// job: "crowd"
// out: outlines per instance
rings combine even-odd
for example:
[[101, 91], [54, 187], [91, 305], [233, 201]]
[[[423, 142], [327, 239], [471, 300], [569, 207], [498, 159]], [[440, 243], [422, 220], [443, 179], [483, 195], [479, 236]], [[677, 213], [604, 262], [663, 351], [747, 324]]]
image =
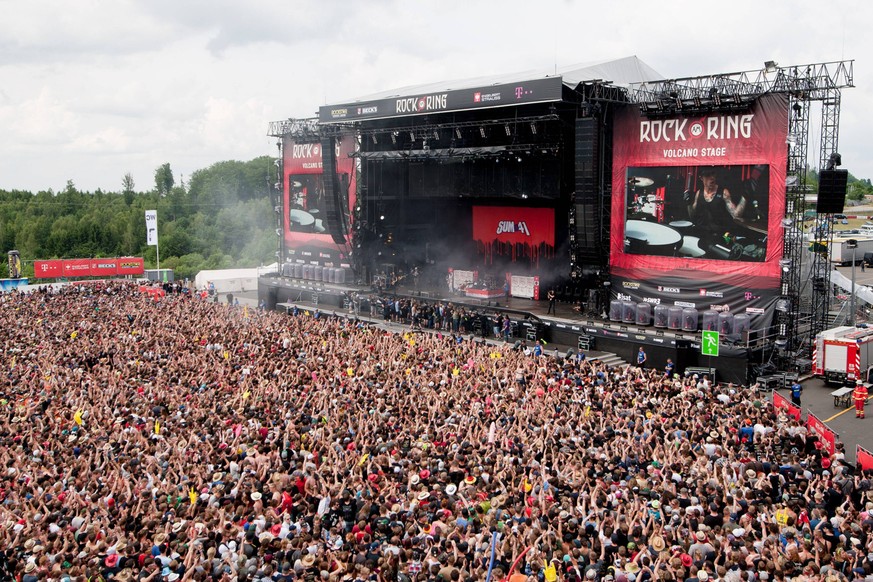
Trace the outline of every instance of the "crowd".
[[0, 295], [2, 369], [0, 392], [0, 578], [24, 581], [342, 581], [643, 581], [858, 580], [873, 573], [873, 504], [869, 476], [854, 472], [839, 452], [831, 457], [803, 426], [775, 411], [754, 389], [667, 376], [663, 371], [533, 355], [450, 332], [389, 331], [348, 319], [300, 312], [295, 316], [218, 303], [185, 293], [154, 297], [129, 286], [114, 284], [29, 294]]

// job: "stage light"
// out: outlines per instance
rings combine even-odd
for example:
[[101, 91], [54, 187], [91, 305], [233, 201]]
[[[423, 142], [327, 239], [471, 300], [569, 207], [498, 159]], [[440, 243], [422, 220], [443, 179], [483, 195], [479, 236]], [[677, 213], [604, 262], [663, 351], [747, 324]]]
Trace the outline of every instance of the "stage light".
[[281, 236], [282, 234], [282, 230], [278, 228], [275, 230], [277, 236]]
[[415, 133], [410, 131], [409, 135], [410, 139], [410, 141], [415, 141]]
[[439, 140], [439, 132], [435, 129], [433, 132], [433, 136], [435, 140]]
[[385, 220], [385, 215], [380, 215], [380, 220]]
[[531, 128], [531, 132], [533, 135], [537, 135], [537, 127], [535, 122], [531, 122], [530, 126]]
[[455, 128], [455, 135], [457, 139], [461, 139], [462, 138], [462, 134], [460, 128]]
[[484, 127], [480, 127], [479, 129], [480, 133], [480, 136], [484, 139], [486, 136], [486, 132]]
[[830, 156], [827, 165], [827, 170], [832, 170], [836, 167], [841, 166], [841, 155], [837, 152], [833, 152]]
[[516, 158], [517, 162], [522, 162], [522, 158], [520, 157], [518, 157]]
[[376, 134], [371, 134], [371, 140], [373, 144], [377, 144], [377, 138]]
[[777, 71], [778, 64], [775, 61], [769, 60], [764, 62], [764, 72], [768, 74], [773, 73]]
[[511, 136], [511, 130], [509, 124], [505, 124], [505, 128], [506, 136]]
[[281, 206], [278, 205], [274, 207], [274, 211], [276, 214], [280, 214], [282, 209]]
[[784, 228], [788, 228], [792, 226], [793, 224], [793, 219], [789, 217], [786, 217], [781, 220], [781, 223]]
[[278, 159], [274, 159], [274, 165], [277, 167], [281, 166], [282, 160], [277, 158]]

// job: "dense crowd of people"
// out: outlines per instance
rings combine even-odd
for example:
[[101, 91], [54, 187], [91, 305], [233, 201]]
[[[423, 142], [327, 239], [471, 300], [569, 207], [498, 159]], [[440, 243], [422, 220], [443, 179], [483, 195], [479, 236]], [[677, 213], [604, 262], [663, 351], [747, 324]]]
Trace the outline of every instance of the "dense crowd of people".
[[155, 297], [123, 283], [0, 296], [4, 324], [0, 422], [0, 577], [24, 581], [366, 581], [643, 581], [857, 580], [873, 573], [873, 498], [869, 478], [846, 464], [840, 451], [832, 457], [800, 423], [780, 414], [755, 389], [630, 367], [610, 368], [598, 361], [535, 356], [503, 344], [474, 341], [447, 328], [437, 332], [396, 331], [303, 310], [296, 317], [179, 294]]

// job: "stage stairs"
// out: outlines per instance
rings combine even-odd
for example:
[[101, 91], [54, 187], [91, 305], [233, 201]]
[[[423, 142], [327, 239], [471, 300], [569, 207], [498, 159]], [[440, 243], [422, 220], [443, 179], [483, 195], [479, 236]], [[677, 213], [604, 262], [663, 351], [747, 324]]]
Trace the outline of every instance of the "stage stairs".
[[609, 352], [599, 352], [595, 355], [591, 354], [587, 355], [589, 360], [596, 360], [604, 363], [611, 367], [627, 366], [627, 363], [616, 354]]

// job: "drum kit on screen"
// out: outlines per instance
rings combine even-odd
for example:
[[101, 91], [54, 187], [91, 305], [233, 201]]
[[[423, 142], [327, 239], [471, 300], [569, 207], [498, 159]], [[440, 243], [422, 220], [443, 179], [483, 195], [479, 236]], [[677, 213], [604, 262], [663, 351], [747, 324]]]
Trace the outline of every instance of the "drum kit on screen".
[[305, 209], [306, 205], [306, 193], [301, 182], [294, 181], [289, 184], [290, 192], [289, 230], [296, 232], [301, 232], [324, 233], [326, 230], [321, 219], [317, 217], [320, 211], [316, 208]]
[[664, 202], [653, 190], [654, 180], [647, 177], [633, 177], [628, 180], [628, 219], [625, 226], [625, 251], [634, 254], [640, 254], [701, 258], [707, 253], [700, 246], [700, 239], [692, 233], [693, 223], [687, 220], [676, 220], [663, 224], [657, 221], [664, 216], [663, 208]]

